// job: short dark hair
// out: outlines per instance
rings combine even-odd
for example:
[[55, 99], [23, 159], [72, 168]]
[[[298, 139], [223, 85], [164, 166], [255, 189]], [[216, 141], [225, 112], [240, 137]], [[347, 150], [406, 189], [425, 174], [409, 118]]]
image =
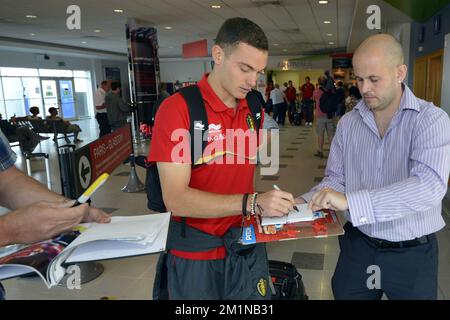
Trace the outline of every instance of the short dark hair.
[[118, 89], [119, 88], [121, 88], [121, 84], [118, 82], [113, 82], [111, 85], [111, 90], [114, 91]]
[[104, 80], [101, 82], [101, 86], [107, 85], [109, 81], [108, 80]]
[[57, 108], [53, 107], [50, 107], [48, 110], [49, 113], [58, 112]]
[[223, 48], [230, 47], [234, 47], [241, 43], [245, 43], [251, 46], [261, 50], [268, 51], [269, 47], [267, 38], [265, 34], [261, 28], [256, 24], [248, 19], [239, 17], [235, 17], [226, 20], [222, 25], [219, 30], [215, 40], [215, 44]]

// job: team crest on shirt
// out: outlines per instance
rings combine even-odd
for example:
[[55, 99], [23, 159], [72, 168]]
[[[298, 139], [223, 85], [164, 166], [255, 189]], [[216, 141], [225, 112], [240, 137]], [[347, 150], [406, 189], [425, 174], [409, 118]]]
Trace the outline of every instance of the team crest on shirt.
[[248, 127], [252, 133], [253, 132], [255, 131], [255, 125], [253, 119], [253, 118], [250, 113], [249, 115], [248, 113], [247, 118], [247, 123]]
[[263, 297], [265, 297], [267, 293], [267, 280], [263, 278], [260, 278], [259, 282], [258, 280], [257, 289], [259, 294]]

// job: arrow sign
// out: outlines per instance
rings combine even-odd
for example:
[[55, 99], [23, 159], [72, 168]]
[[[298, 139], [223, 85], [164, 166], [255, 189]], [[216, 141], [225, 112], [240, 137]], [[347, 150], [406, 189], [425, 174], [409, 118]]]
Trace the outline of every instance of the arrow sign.
[[78, 170], [80, 183], [83, 189], [85, 189], [89, 187], [91, 180], [92, 174], [91, 165], [87, 157], [83, 155], [82, 157], [81, 155], [78, 165]]

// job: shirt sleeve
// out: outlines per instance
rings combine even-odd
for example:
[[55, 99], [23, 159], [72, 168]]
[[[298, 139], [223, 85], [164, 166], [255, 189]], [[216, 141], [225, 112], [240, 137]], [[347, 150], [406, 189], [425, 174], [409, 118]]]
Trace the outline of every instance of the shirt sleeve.
[[156, 115], [155, 122], [152, 132], [152, 139], [148, 159], [152, 162], [191, 163], [189, 130], [190, 122], [187, 106], [184, 100], [180, 94], [175, 95], [165, 99], [160, 106]]
[[410, 214], [422, 213], [434, 208], [440, 204], [447, 190], [450, 167], [450, 120], [445, 112], [438, 110], [420, 122], [413, 137], [411, 151], [409, 158], [411, 165], [409, 178], [382, 188], [371, 190], [362, 190], [347, 193], [346, 196], [353, 225], [357, 226], [400, 219]]
[[9, 145], [9, 142], [0, 129], [0, 171], [4, 171], [8, 169], [9, 167], [13, 166], [16, 160], [16, 155], [12, 150]]

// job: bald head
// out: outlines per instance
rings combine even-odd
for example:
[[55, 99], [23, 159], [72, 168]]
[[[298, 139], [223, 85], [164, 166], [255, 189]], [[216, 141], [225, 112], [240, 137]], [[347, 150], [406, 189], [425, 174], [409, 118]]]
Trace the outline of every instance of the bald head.
[[354, 54], [354, 60], [358, 60], [358, 58], [371, 57], [376, 56], [391, 67], [397, 67], [404, 64], [404, 56], [402, 47], [400, 43], [392, 36], [388, 34], [377, 34], [370, 37], [363, 41], [357, 49]]

